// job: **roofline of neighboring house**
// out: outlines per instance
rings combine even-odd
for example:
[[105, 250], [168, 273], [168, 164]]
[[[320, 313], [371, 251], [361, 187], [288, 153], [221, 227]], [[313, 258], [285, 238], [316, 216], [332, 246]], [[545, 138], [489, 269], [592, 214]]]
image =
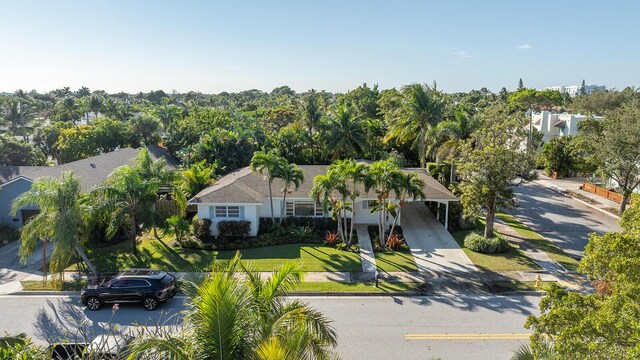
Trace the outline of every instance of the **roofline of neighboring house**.
[[0, 189], [1, 188], [16, 181], [21, 179], [29, 181], [31, 183], [33, 183], [33, 180], [22, 175], [19, 176], [5, 183], [1, 183], [0, 185]]

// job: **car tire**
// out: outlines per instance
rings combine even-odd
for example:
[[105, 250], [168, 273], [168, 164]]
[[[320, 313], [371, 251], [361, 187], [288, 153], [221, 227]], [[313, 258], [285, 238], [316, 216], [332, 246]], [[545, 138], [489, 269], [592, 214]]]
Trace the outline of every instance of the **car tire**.
[[87, 308], [92, 311], [96, 311], [100, 309], [102, 306], [102, 302], [100, 299], [100, 298], [93, 296], [87, 298], [86, 303]]
[[148, 311], [152, 311], [156, 309], [158, 306], [158, 300], [153, 296], [148, 296], [144, 298], [142, 303], [143, 303], [144, 308]]

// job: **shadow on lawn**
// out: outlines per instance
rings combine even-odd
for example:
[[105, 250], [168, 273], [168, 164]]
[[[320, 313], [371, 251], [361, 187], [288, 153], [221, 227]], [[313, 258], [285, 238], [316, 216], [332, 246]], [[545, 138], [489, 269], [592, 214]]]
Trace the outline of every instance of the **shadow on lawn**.
[[[300, 251], [304, 253], [304, 254], [317, 260], [321, 267], [322, 268], [315, 271], [331, 271], [358, 272], [362, 271], [362, 266], [358, 256], [354, 257], [352, 252], [344, 251], [344, 254], [338, 253], [339, 250], [323, 246], [310, 246]], [[327, 252], [326, 249], [332, 249], [331, 253]]]
[[376, 262], [378, 265], [378, 270], [384, 272], [396, 271], [405, 272], [418, 271], [417, 265], [415, 263], [413, 256], [409, 253], [401, 251], [394, 251], [391, 253], [381, 252], [377, 252], [375, 258]]

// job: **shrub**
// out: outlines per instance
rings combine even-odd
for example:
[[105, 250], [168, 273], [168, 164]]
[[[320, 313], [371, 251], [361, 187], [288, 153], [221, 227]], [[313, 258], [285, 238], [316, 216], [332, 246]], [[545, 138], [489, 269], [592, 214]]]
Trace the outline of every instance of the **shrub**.
[[394, 233], [394, 234], [389, 237], [386, 242], [386, 244], [387, 248], [393, 250], [397, 250], [401, 249], [404, 244], [404, 242], [400, 237], [399, 235]]
[[510, 245], [508, 241], [503, 237], [499, 235], [489, 239], [484, 237], [479, 234], [475, 233], [470, 233], [464, 240], [464, 247], [476, 252], [487, 254], [503, 253], [510, 249]]
[[304, 242], [308, 240], [313, 234], [314, 230], [311, 227], [307, 226], [293, 226], [289, 232], [292, 238], [300, 242]]
[[325, 236], [325, 242], [330, 246], [334, 246], [341, 241], [340, 238], [336, 232], [327, 232], [327, 234]]
[[271, 218], [263, 218], [265, 217], [259, 219], [259, 234], [270, 232], [277, 227], [287, 227], [293, 226], [310, 227], [321, 233], [335, 229], [337, 226], [336, 221], [329, 217], [286, 217], [284, 218], [281, 226], [278, 225], [279, 219], [276, 219], [276, 225], [272, 224]]
[[251, 222], [246, 220], [240, 220], [236, 221], [220, 221], [217, 225], [218, 233], [220, 237], [228, 237], [241, 238], [243, 239], [249, 235], [251, 226]]
[[209, 219], [203, 219], [199, 220], [193, 220], [193, 229], [194, 235], [196, 239], [203, 243], [210, 243], [212, 239], [210, 232], [210, 229], [213, 222]]

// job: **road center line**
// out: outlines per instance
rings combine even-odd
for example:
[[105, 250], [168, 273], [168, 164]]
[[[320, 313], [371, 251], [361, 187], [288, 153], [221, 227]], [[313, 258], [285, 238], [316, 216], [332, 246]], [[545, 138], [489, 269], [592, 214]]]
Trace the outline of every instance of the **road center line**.
[[446, 334], [448, 333], [440, 334], [419, 334], [405, 333], [405, 341], [424, 340], [501, 340], [524, 339], [528, 339], [532, 335], [525, 333], [487, 334], [480, 333], [474, 334]]

